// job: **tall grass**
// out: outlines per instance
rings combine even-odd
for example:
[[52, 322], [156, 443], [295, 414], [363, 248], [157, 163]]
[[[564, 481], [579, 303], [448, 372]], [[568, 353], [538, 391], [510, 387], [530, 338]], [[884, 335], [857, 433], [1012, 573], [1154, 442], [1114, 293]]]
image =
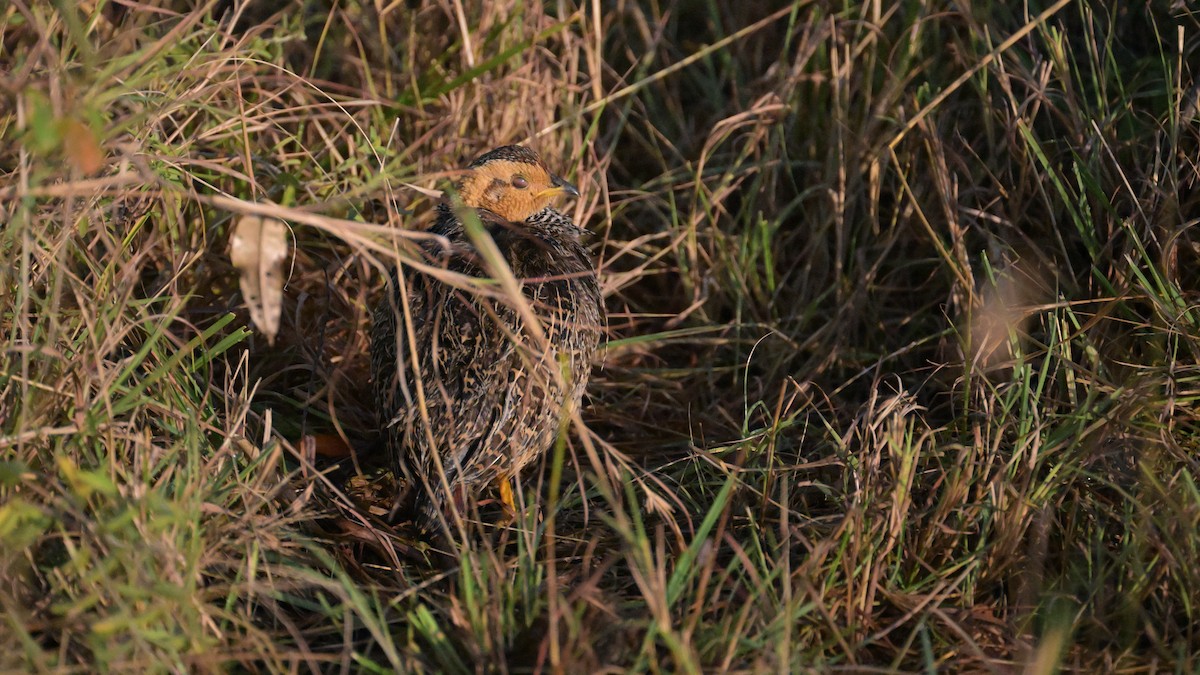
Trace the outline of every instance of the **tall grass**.
[[[478, 3], [244, 2], [44, 3], [13, 0], [0, 10], [0, 202], [0, 438], [0, 671], [616, 671], [1196, 670], [1200, 503], [1196, 459], [1200, 391], [1197, 241], [1198, 17], [1181, 3], [920, 1]], [[531, 144], [585, 193], [571, 215], [591, 229], [609, 312], [608, 340], [577, 430], [522, 482], [520, 518], [509, 528], [483, 528], [443, 552], [384, 520], [391, 487], [380, 453], [368, 385], [369, 312], [403, 243], [392, 234], [425, 226], [440, 178], [482, 151], [511, 141]], [[281, 335], [273, 346], [252, 330], [226, 251], [229, 226], [246, 212], [284, 217], [293, 241]], [[298, 439], [316, 432], [341, 435], [359, 452], [334, 467]]]

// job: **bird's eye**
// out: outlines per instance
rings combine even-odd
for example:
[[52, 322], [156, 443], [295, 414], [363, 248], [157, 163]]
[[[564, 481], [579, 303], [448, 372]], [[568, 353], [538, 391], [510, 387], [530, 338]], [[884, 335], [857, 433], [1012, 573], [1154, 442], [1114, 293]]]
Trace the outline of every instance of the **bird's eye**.
[[524, 177], [520, 176], [515, 176], [511, 182], [512, 186], [518, 189], [524, 189], [528, 187], [529, 183]]

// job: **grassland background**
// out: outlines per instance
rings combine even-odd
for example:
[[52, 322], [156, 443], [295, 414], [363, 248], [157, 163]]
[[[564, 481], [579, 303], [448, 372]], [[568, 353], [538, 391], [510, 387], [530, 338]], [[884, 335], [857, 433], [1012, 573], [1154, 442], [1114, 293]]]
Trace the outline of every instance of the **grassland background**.
[[[1200, 643], [1197, 254], [1200, 25], [1185, 3], [947, 0], [884, 2], [538, 1], [55, 2], [11, 0], [0, 8], [0, 671], [444, 671], [448, 672], [953, 671], [1195, 671]], [[523, 482], [524, 515], [512, 528], [468, 537], [452, 565], [426, 563], [421, 546], [369, 515], [372, 491], [389, 489], [373, 455], [366, 330], [385, 266], [403, 251], [389, 232], [424, 225], [438, 176], [494, 145], [528, 142], [584, 193], [569, 212], [591, 229], [609, 314], [609, 340], [575, 434]], [[272, 346], [252, 329], [225, 249], [232, 221], [254, 211], [284, 216], [293, 240], [280, 339]], [[362, 476], [315, 459], [294, 441], [309, 432], [340, 433], [359, 448]]]

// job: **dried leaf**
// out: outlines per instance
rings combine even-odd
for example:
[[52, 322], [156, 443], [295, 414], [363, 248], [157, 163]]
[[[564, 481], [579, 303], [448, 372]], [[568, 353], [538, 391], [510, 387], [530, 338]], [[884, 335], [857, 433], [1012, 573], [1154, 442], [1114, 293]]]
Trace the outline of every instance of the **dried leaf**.
[[280, 220], [255, 216], [244, 216], [234, 226], [230, 239], [230, 259], [240, 275], [239, 283], [253, 322], [272, 345], [278, 330], [282, 308], [283, 278], [283, 264], [288, 254], [288, 243], [286, 225]]
[[91, 129], [84, 124], [76, 120], [66, 120], [63, 124], [63, 146], [67, 159], [85, 175], [93, 174], [101, 170], [105, 163], [105, 154]]

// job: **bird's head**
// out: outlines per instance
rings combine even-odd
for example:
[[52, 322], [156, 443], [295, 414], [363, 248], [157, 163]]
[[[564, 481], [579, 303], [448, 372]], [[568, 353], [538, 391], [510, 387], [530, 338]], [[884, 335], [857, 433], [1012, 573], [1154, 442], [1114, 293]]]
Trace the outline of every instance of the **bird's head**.
[[470, 164], [466, 173], [456, 185], [459, 196], [465, 206], [486, 209], [513, 223], [523, 221], [550, 205], [554, 198], [561, 195], [580, 196], [577, 187], [551, 173], [535, 152], [522, 146], [510, 145], [495, 149], [481, 156]]

